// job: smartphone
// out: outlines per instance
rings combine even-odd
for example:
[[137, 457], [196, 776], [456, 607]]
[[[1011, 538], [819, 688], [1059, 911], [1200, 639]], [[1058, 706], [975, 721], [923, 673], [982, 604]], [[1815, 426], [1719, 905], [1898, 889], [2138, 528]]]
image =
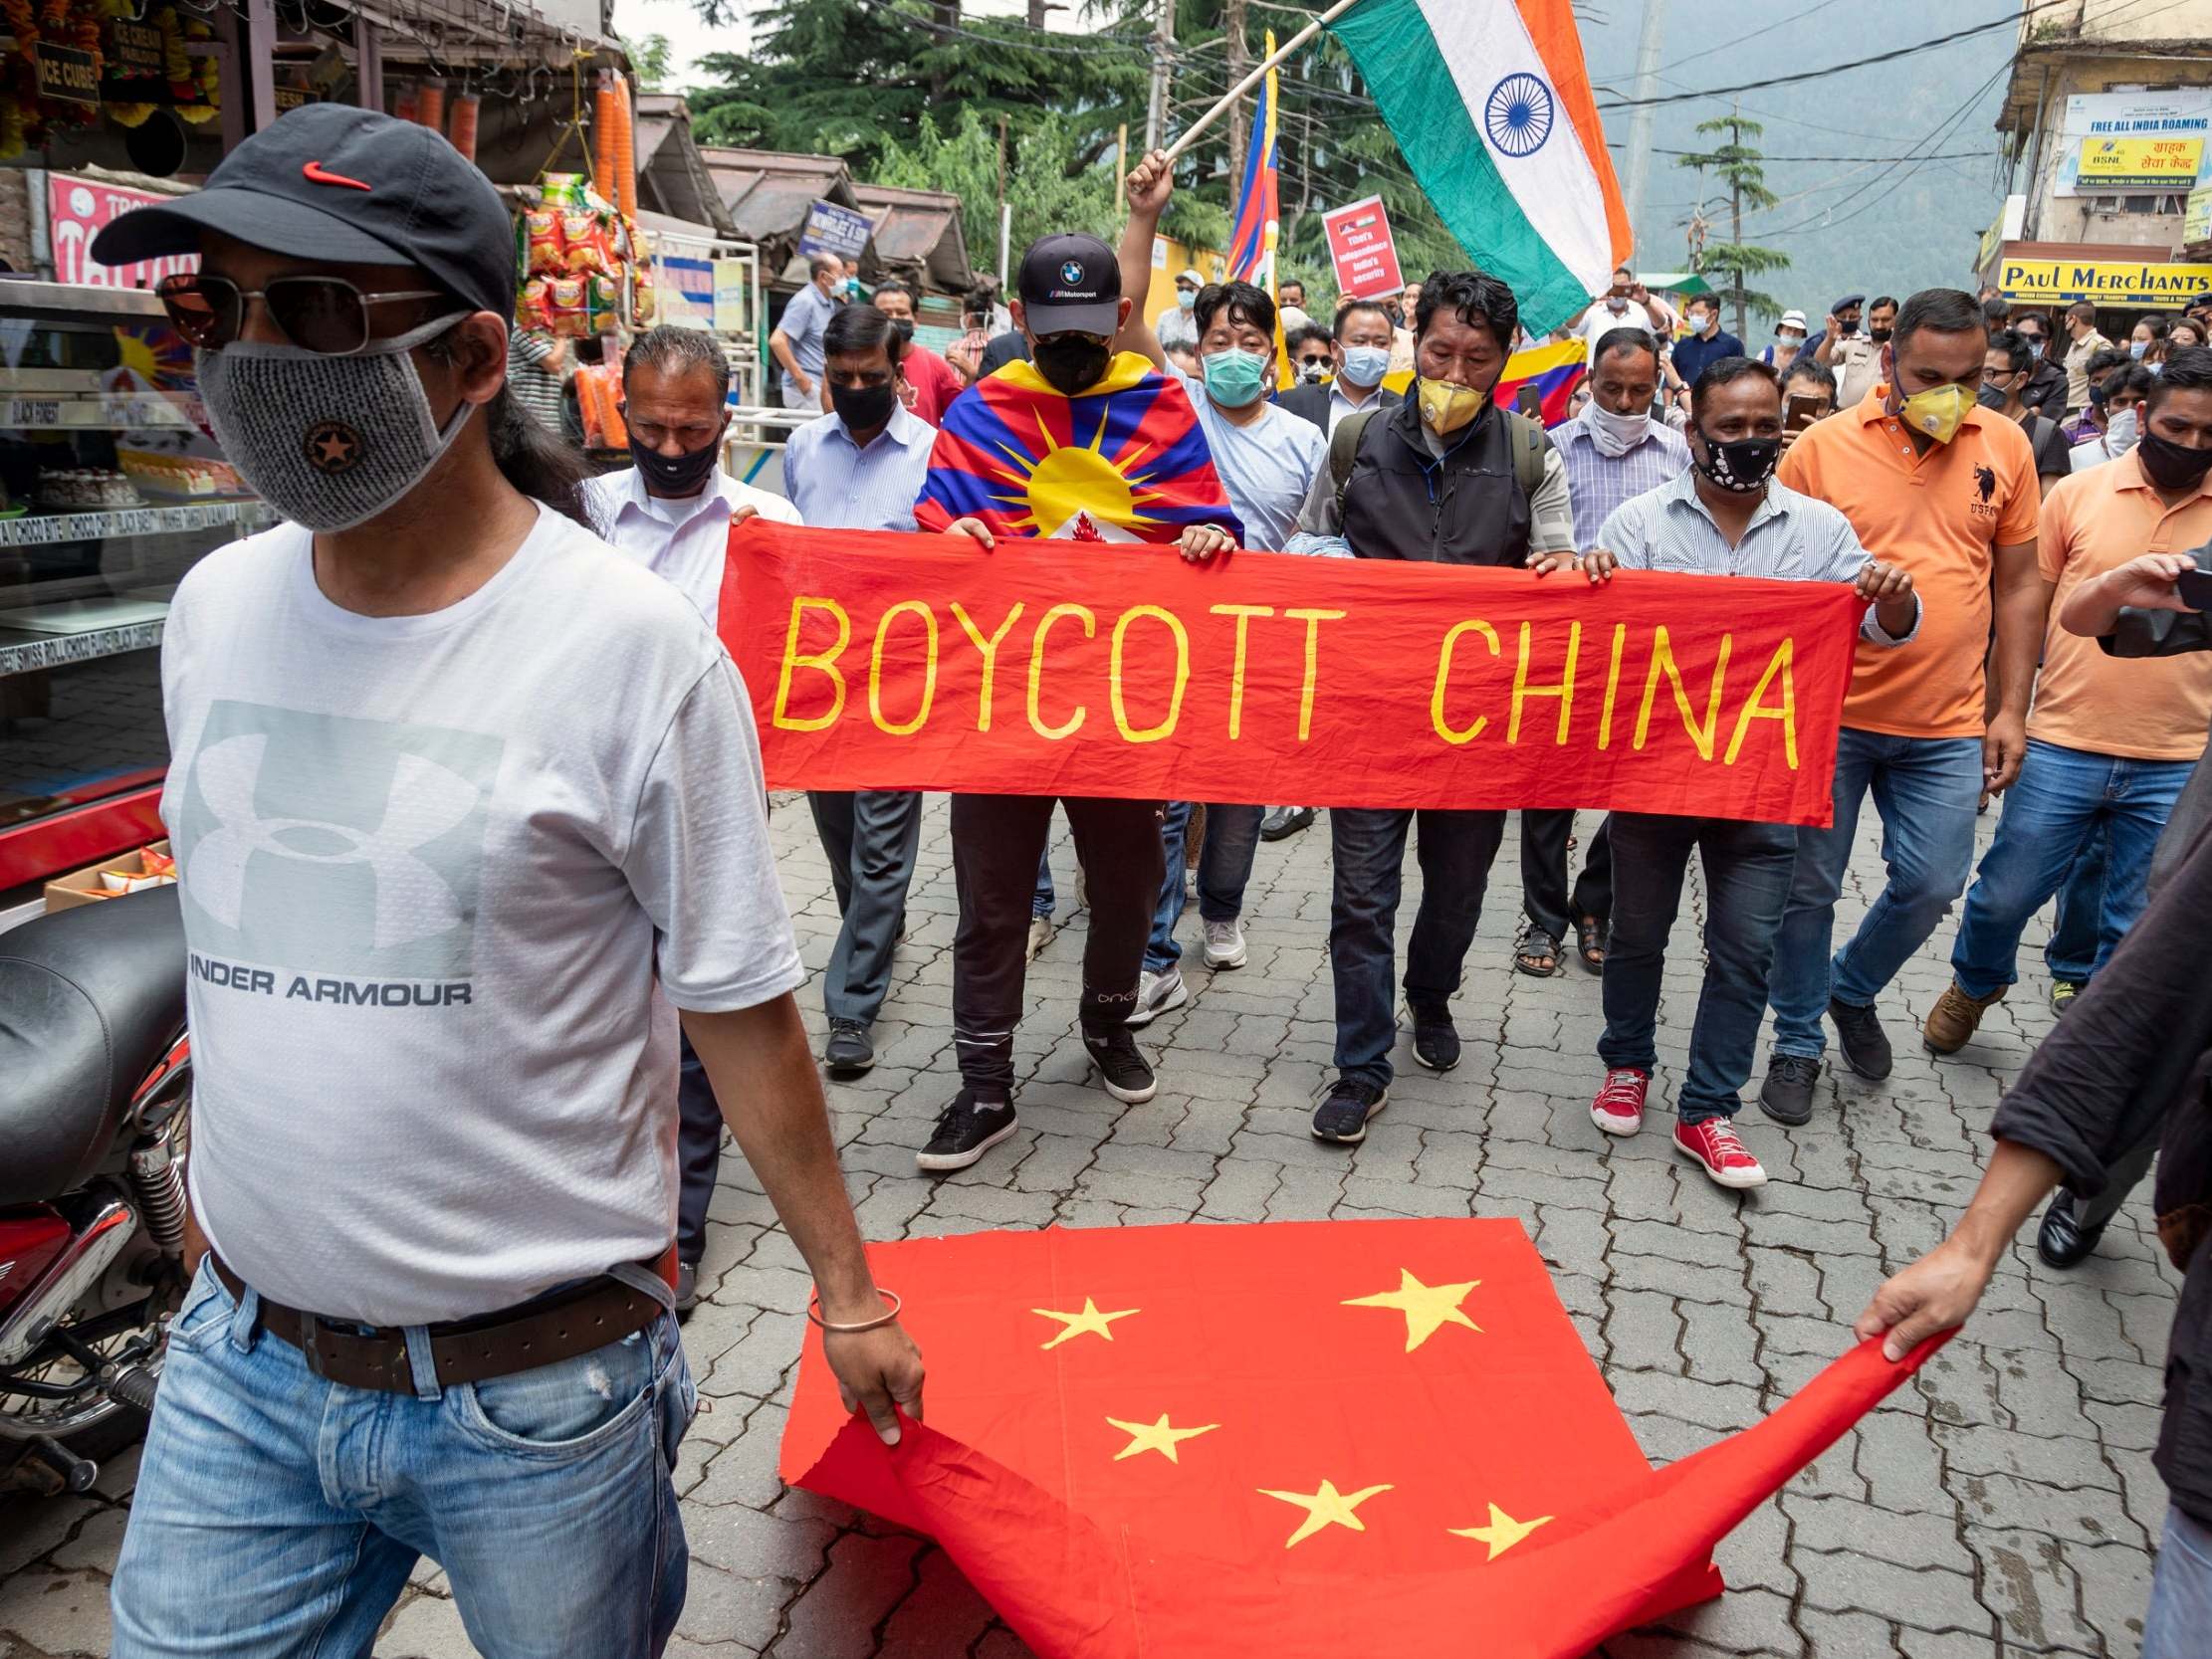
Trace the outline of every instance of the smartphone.
[[2212, 611], [2212, 569], [2199, 568], [2182, 571], [2176, 579], [2176, 591], [2183, 604], [2195, 611]]
[[1820, 418], [1822, 399], [1816, 396], [1793, 394], [1786, 401], [1785, 427], [1790, 431], [1803, 432]]

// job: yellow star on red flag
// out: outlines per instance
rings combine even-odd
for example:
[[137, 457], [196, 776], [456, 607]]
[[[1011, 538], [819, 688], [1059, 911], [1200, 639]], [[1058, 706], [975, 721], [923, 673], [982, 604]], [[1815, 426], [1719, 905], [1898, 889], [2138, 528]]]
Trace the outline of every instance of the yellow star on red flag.
[[1406, 1352], [1414, 1351], [1445, 1324], [1454, 1324], [1479, 1333], [1480, 1329], [1460, 1310], [1460, 1303], [1481, 1281], [1433, 1286], [1427, 1285], [1402, 1267], [1400, 1289], [1345, 1301], [1344, 1306], [1382, 1308], [1402, 1312], [1407, 1322]]
[[1323, 1479], [1317, 1492], [1311, 1495], [1261, 1489], [1261, 1494], [1306, 1510], [1306, 1518], [1286, 1542], [1285, 1549], [1291, 1548], [1329, 1526], [1335, 1525], [1364, 1533], [1366, 1529], [1355, 1513], [1359, 1506], [1379, 1494], [1393, 1490], [1391, 1485], [1376, 1485], [1351, 1494], [1341, 1494], [1331, 1481]]
[[1180, 1463], [1178, 1447], [1181, 1442], [1212, 1432], [1221, 1425], [1213, 1424], [1187, 1429], [1175, 1429], [1164, 1412], [1154, 1424], [1144, 1424], [1107, 1417], [1109, 1425], [1132, 1436], [1130, 1444], [1115, 1455], [1114, 1461], [1122, 1461], [1146, 1451], [1158, 1451], [1172, 1463]]
[[1488, 1507], [1489, 1517], [1487, 1526], [1463, 1529], [1446, 1529], [1452, 1536], [1474, 1540], [1487, 1546], [1487, 1559], [1492, 1560], [1554, 1518], [1546, 1516], [1527, 1521], [1516, 1521], [1492, 1502]]
[[1113, 1340], [1111, 1326], [1113, 1322], [1129, 1317], [1141, 1311], [1136, 1309], [1112, 1312], [1101, 1312], [1093, 1299], [1086, 1297], [1083, 1308], [1078, 1314], [1038, 1309], [1030, 1310], [1037, 1316], [1061, 1322], [1063, 1330], [1040, 1346], [1044, 1349], [1053, 1348], [1080, 1335], [1095, 1334], [1109, 1342]]

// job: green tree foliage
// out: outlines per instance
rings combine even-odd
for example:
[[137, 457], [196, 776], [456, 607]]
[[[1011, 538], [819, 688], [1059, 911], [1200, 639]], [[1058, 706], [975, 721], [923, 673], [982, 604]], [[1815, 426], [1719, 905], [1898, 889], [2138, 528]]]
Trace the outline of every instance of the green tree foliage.
[[[1049, 113], [1027, 116], [1016, 130], [1010, 121], [1006, 177], [1011, 216], [1011, 247], [1016, 253], [1037, 237], [1057, 231], [1084, 231], [1110, 239], [1117, 234], [1122, 215], [1110, 166], [1083, 166], [1076, 157], [1074, 131], [1060, 116]], [[885, 185], [950, 191], [964, 203], [963, 229], [972, 260], [980, 269], [995, 266], [998, 237], [998, 139], [973, 106], [962, 108], [947, 130], [941, 132], [934, 116], [924, 113], [916, 139], [887, 149], [873, 179]]]
[[644, 93], [659, 93], [664, 91], [672, 68], [672, 47], [666, 36], [655, 33], [636, 39], [617, 36], [618, 42], [634, 74], [640, 91]]
[[1726, 285], [1713, 284], [1714, 297], [1733, 310], [1734, 328], [1739, 337], [1745, 336], [1748, 311], [1772, 313], [1782, 310], [1781, 301], [1748, 285], [1751, 279], [1788, 268], [1792, 260], [1784, 251], [1744, 241], [1742, 222], [1745, 213], [1776, 207], [1780, 199], [1765, 183], [1762, 153], [1744, 140], [1761, 136], [1762, 124], [1733, 113], [1699, 122], [1695, 130], [1701, 138], [1727, 134], [1727, 142], [1676, 158], [1679, 166], [1711, 174], [1726, 191], [1730, 230], [1728, 240], [1704, 245], [1693, 265], [1699, 271], [1727, 276]]

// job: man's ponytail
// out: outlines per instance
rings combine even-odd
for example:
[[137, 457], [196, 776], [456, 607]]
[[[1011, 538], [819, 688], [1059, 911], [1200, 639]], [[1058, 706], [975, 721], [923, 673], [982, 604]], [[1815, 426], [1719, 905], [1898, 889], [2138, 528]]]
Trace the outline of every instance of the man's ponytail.
[[515, 489], [597, 533], [584, 504], [580, 486], [589, 475], [582, 455], [559, 434], [552, 432], [518, 399], [508, 384], [483, 411], [493, 456], [502, 474]]

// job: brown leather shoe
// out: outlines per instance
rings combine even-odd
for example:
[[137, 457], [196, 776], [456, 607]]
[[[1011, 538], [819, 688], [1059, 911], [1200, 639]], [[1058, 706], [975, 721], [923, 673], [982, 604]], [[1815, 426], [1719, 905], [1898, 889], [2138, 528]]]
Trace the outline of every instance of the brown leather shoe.
[[1955, 982], [1941, 994], [1924, 1021], [1923, 1032], [1924, 1046], [1934, 1054], [1949, 1055], [1958, 1051], [1973, 1037], [1986, 1010], [2004, 998], [2009, 987], [2001, 987], [1986, 997], [1978, 998], [1968, 995]]

